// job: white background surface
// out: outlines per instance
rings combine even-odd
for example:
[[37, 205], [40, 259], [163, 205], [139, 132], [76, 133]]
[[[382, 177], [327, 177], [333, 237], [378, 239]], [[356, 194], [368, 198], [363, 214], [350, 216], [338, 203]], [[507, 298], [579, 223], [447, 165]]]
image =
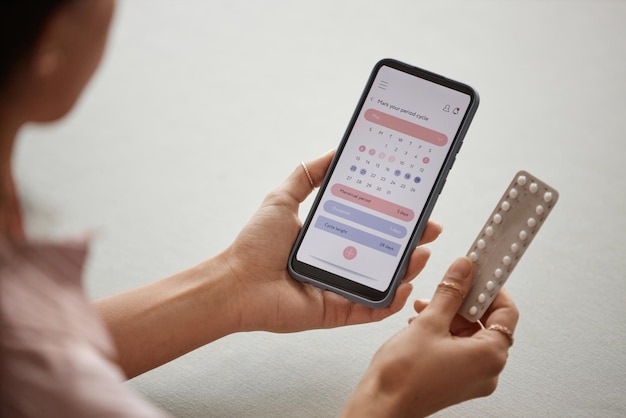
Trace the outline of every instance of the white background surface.
[[[86, 281], [90, 297], [98, 297], [153, 281], [197, 263], [227, 246], [267, 193], [299, 164], [337, 146], [374, 62], [383, 57], [393, 57], [471, 84], [479, 91], [482, 103], [432, 217], [445, 225], [444, 234], [431, 247], [434, 253], [427, 268], [416, 281], [413, 297], [429, 297], [451, 260], [465, 252], [515, 172], [524, 168], [560, 190], [560, 201], [507, 285], [522, 311], [514, 348], [495, 395], [445, 410], [440, 416], [568, 416], [626, 416], [626, 292], [624, 250], [626, 246], [625, 148], [626, 134], [626, 2], [620, 1], [294, 1], [198, 1], [135, 0], [120, 2], [104, 64], [74, 113], [61, 124], [25, 130], [17, 150], [16, 171], [33, 235], [65, 235], [87, 230], [96, 232]], [[332, 330], [283, 335], [252, 333], [229, 336], [129, 382], [149, 399], [178, 417], [336, 417], [379, 344], [405, 325], [409, 307], [381, 323]]]

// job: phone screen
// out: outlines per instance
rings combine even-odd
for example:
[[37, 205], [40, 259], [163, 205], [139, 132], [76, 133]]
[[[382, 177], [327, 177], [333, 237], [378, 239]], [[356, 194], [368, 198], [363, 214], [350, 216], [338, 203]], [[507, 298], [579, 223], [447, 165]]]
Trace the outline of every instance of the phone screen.
[[382, 60], [375, 68], [292, 253], [289, 268], [295, 277], [375, 305], [386, 299], [394, 281], [404, 274], [408, 257], [419, 239], [478, 103], [477, 94], [467, 86], [393, 60]]

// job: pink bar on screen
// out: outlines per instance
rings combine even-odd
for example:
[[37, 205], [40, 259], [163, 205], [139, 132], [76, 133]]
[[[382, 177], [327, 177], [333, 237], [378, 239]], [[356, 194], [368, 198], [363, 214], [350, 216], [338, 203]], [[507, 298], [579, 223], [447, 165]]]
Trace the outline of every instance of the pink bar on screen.
[[448, 140], [447, 136], [444, 134], [414, 123], [405, 120], [374, 109], [368, 109], [365, 113], [365, 118], [369, 121], [405, 134], [410, 136], [433, 144], [439, 146], [443, 146], [447, 144]]
[[332, 186], [331, 190], [333, 195], [343, 199], [360, 205], [404, 221], [411, 221], [414, 217], [414, 212], [410, 209], [376, 197], [341, 184], [337, 183]]

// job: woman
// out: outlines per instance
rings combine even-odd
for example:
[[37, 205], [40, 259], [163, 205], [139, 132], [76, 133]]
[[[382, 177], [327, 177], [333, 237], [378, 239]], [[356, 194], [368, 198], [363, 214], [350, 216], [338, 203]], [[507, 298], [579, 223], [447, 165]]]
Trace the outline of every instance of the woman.
[[[299, 165], [281, 186], [270, 192], [255, 215], [228, 249], [196, 266], [153, 284], [89, 303], [82, 290], [80, 277], [87, 246], [84, 242], [32, 242], [25, 236], [11, 170], [12, 151], [20, 128], [28, 122], [52, 122], [69, 113], [101, 60], [114, 7], [114, 0], [6, 0], [0, 7], [0, 228], [1, 368], [2, 414], [9, 416], [164, 416], [121, 384], [125, 378], [133, 377], [230, 333], [257, 330], [289, 332], [377, 321], [402, 309], [411, 292], [410, 281], [423, 269], [430, 252], [421, 246], [413, 252], [406, 276], [389, 308], [374, 310], [350, 302], [337, 295], [291, 280], [285, 268], [289, 250], [301, 226], [296, 211], [312, 189], [307, 173]], [[416, 319], [381, 347], [344, 409], [343, 416], [424, 416], [458, 402], [492, 393], [504, 366], [519, 313], [507, 294], [501, 291], [483, 321], [489, 330], [468, 323], [455, 315], [472, 283], [472, 263], [462, 256], [451, 265], [431, 302], [415, 301]], [[332, 152], [306, 164], [314, 186], [320, 183], [332, 157]], [[432, 221], [427, 227], [421, 244], [431, 242], [442, 230]]]

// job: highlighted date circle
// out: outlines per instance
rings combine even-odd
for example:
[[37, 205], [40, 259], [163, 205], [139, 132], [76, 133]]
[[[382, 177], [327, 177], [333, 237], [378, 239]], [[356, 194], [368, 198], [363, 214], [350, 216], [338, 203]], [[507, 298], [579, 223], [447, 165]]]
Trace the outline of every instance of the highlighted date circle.
[[333, 195], [345, 200], [362, 206], [404, 221], [408, 222], [414, 219], [415, 215], [411, 209], [401, 206], [391, 202], [357, 190], [339, 183], [337, 183], [332, 186], [331, 191]]

